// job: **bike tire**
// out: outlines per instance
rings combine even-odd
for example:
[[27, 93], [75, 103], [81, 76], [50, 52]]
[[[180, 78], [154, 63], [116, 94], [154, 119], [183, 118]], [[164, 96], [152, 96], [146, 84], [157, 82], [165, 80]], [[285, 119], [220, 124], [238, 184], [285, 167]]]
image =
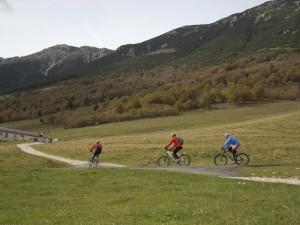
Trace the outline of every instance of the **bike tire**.
[[170, 158], [166, 156], [161, 156], [158, 160], [158, 165], [161, 166], [169, 166], [170, 164]]
[[92, 160], [92, 157], [89, 161], [89, 167], [92, 167], [94, 162], [94, 160]]
[[237, 165], [243, 166], [247, 166], [248, 165], [250, 160], [249, 161], [249, 156], [245, 153], [239, 153], [239, 155], [238, 153], [236, 157], [237, 159]]
[[180, 158], [180, 160], [179, 165], [184, 166], [189, 166], [191, 162], [191, 160], [190, 156], [186, 154], [182, 154]]
[[228, 161], [227, 156], [223, 154], [219, 153], [220, 154], [215, 155], [213, 159], [215, 165], [218, 166], [226, 166]]
[[96, 158], [93, 163], [96, 168], [98, 165], [98, 160]]

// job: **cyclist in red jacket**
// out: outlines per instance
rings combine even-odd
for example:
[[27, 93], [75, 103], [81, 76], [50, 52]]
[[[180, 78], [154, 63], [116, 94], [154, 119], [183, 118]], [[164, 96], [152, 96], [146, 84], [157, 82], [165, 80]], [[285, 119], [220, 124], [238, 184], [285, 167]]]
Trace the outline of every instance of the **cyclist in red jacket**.
[[94, 154], [92, 158], [90, 159], [90, 163], [92, 163], [94, 159], [100, 155], [102, 151], [102, 146], [100, 142], [100, 140], [97, 140], [96, 144], [92, 145], [91, 149], [90, 147], [90, 152], [93, 152]]
[[[165, 147], [166, 150], [172, 151], [173, 153], [173, 157], [177, 160], [179, 160], [179, 157], [177, 153], [183, 148], [182, 144], [179, 139], [176, 135], [177, 134], [173, 133], [169, 144], [166, 146]], [[170, 150], [167, 148], [172, 145], [173, 145]]]

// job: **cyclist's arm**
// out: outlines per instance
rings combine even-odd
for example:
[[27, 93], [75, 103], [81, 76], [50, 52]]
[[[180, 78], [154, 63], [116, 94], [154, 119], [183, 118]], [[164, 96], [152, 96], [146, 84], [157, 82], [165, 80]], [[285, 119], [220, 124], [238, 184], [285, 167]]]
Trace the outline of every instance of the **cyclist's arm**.
[[92, 145], [90, 149], [90, 153], [91, 152], [96, 148], [96, 145]]
[[166, 147], [165, 145], [165, 149], [166, 149], [174, 143], [174, 140], [172, 138], [170, 142]]
[[228, 148], [231, 142], [231, 138], [228, 138], [223, 145], [222, 148], [224, 150]]

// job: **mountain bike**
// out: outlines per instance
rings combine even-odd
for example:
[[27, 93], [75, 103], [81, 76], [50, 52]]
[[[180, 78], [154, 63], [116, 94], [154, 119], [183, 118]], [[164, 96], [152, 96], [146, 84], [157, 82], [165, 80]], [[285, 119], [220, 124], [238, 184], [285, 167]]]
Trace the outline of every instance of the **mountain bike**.
[[231, 153], [228, 149], [224, 149], [226, 150], [222, 150], [222, 152], [217, 154], [213, 157], [214, 164], [217, 166], [226, 166], [229, 158], [231, 160], [233, 164], [235, 163], [238, 165], [245, 166], [249, 164], [249, 156], [245, 153], [237, 153], [236, 156], [236, 162], [235, 162], [233, 157]]
[[179, 157], [178, 159], [175, 159], [173, 155], [173, 152], [169, 150], [165, 150], [165, 154], [160, 157], [159, 156], [158, 162], [157, 162], [159, 166], [169, 166], [171, 163], [172, 162], [176, 163], [177, 165], [184, 166], [189, 166], [191, 162], [191, 159], [189, 155], [184, 153], [183, 154], [179, 154], [177, 153]]

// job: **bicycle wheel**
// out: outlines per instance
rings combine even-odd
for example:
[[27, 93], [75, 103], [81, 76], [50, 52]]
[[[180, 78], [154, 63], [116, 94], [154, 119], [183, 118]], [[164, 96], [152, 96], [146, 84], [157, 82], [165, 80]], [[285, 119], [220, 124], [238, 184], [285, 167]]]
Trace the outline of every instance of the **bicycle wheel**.
[[215, 155], [213, 159], [214, 162], [216, 166], [223, 166], [227, 165], [227, 162], [228, 160], [226, 155], [220, 153], [216, 155]]
[[99, 157], [95, 157], [94, 162], [94, 166], [97, 167], [99, 162]]
[[93, 167], [92, 166], [94, 162], [94, 160], [92, 160], [92, 157], [89, 161], [89, 167]]
[[158, 160], [158, 165], [161, 166], [169, 166], [170, 165], [170, 161], [169, 157], [168, 157], [164, 155], [165, 156], [161, 156]]
[[189, 166], [191, 162], [191, 160], [190, 156], [186, 154], [182, 154], [180, 158], [180, 160], [179, 165], [184, 166]]
[[245, 153], [239, 153], [241, 154], [237, 154], [236, 159], [237, 157], [237, 165], [245, 166], [249, 164], [249, 156]]

